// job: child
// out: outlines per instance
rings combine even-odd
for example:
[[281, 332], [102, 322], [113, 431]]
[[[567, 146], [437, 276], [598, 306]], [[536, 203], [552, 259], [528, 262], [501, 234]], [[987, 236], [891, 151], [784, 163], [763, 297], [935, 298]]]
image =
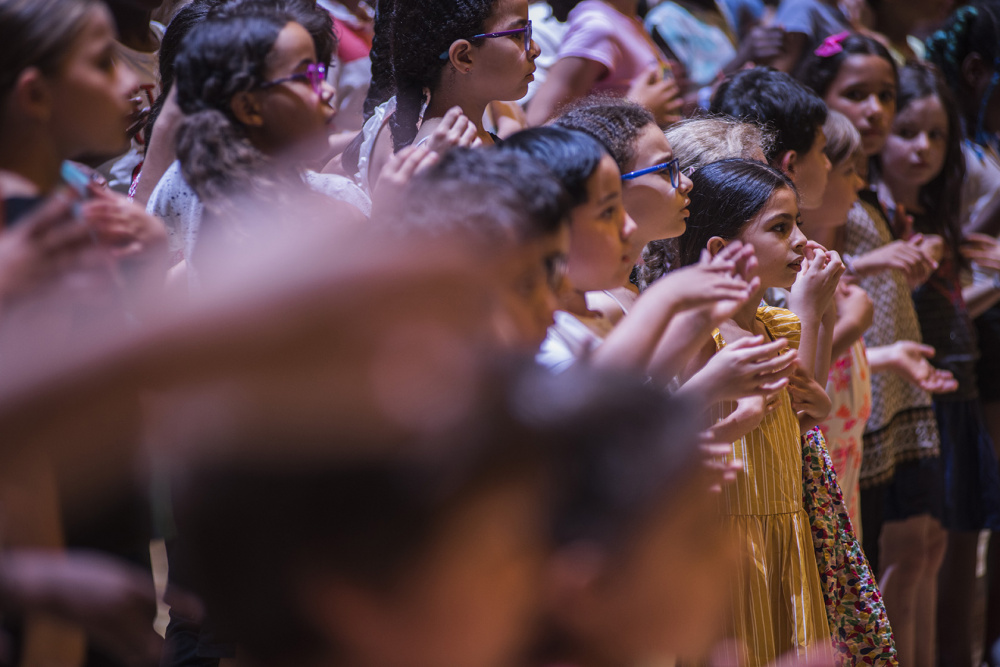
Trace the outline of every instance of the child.
[[[777, 408], [747, 435], [735, 443], [732, 456], [747, 462], [734, 487], [722, 490], [724, 510], [753, 563], [742, 571], [734, 604], [734, 631], [746, 644], [745, 665], [764, 665], [790, 650], [803, 657], [829, 643], [830, 635], [818, 568], [802, 500], [802, 451], [800, 441], [800, 419], [793, 410], [788, 392], [781, 389], [776, 398]], [[801, 335], [798, 320], [791, 312], [770, 307], [757, 307], [766, 288], [791, 287], [803, 265], [806, 240], [799, 230], [795, 188], [782, 173], [759, 163], [732, 158], [700, 168], [693, 174], [694, 188], [688, 229], [679, 239], [679, 264], [685, 266], [695, 263], [704, 249], [715, 256], [737, 240], [754, 247], [757, 256], [759, 284], [755, 296], [718, 327], [714, 342], [702, 349], [689, 366], [689, 372], [703, 366], [717, 351], [750, 336], [787, 337], [795, 348]], [[724, 402], [719, 406], [718, 417], [723, 417], [735, 407]]]
[[[821, 426], [855, 530], [861, 535], [860, 495], [859, 478], [862, 459], [862, 439], [871, 408], [871, 371], [861, 335], [870, 327], [873, 313], [871, 301], [860, 287], [843, 282], [837, 292], [837, 324], [834, 332], [832, 362], [826, 390], [832, 401], [831, 413]], [[857, 200], [857, 193], [864, 185], [857, 173], [857, 163], [863, 158], [860, 135], [847, 118], [838, 112], [832, 110], [823, 129], [827, 138], [826, 152], [832, 166], [821, 208], [802, 212], [802, 230], [806, 236], [824, 247], [836, 249], [842, 246], [842, 231], [850, 209]]]
[[[758, 67], [740, 72], [720, 86], [713, 97], [711, 111], [764, 126], [773, 132], [774, 139], [766, 156], [769, 164], [785, 173], [793, 182], [799, 195], [799, 207], [804, 210], [817, 208], [821, 203], [831, 165], [824, 152], [826, 140], [823, 131], [827, 110], [822, 100], [788, 75], [768, 68]], [[792, 294], [788, 306], [800, 316], [803, 330], [801, 354], [807, 369], [814, 374], [816, 380], [825, 384], [830, 361], [833, 321], [833, 313], [815, 312], [812, 303], [802, 303]], [[839, 256], [832, 259], [839, 265]]]
[[[444, 0], [417, 3], [394, 1], [380, 4], [373, 50], [373, 82], [366, 105], [373, 111], [359, 140], [357, 164], [362, 185], [373, 189], [390, 154], [406, 146], [427, 140], [438, 127], [455, 122], [454, 114], [447, 116], [450, 110], [458, 106], [465, 123], [471, 124], [472, 136], [459, 145], [472, 145], [473, 138], [489, 146], [499, 138], [484, 129], [483, 120], [489, 104], [495, 100], [518, 100], [526, 94], [539, 50], [531, 39], [527, 0], [477, 0], [457, 6]], [[455, 136], [463, 135], [464, 123]]]
[[[939, 435], [929, 392], [955, 389], [949, 373], [932, 368], [925, 358], [933, 355], [933, 348], [921, 344], [920, 328], [910, 295], [911, 286], [925, 281], [935, 263], [919, 235], [908, 241], [896, 240], [887, 219], [869, 191], [861, 191], [859, 203], [851, 209], [844, 230], [843, 252], [848, 269], [875, 304], [874, 322], [864, 335], [872, 368], [872, 413], [865, 431], [860, 485], [865, 552], [881, 579], [881, 588], [894, 630], [901, 664], [934, 665], [934, 615], [937, 574], [944, 551], [944, 533], [940, 526], [941, 506]], [[841, 42], [839, 51], [811, 55], [803, 64], [799, 77], [829, 105], [849, 118], [861, 135], [863, 152], [870, 158], [882, 151], [895, 113], [897, 84], [896, 65], [885, 47], [870, 38], [852, 34]]]
[[[1000, 529], [1000, 467], [984, 422], [976, 387], [975, 363], [979, 354], [969, 310], [963, 298], [959, 272], [967, 262], [960, 253], [959, 198], [965, 169], [960, 146], [960, 121], [956, 107], [943, 82], [932, 68], [913, 64], [901, 69], [897, 112], [888, 141], [879, 156], [877, 173], [879, 197], [888, 210], [912, 216], [914, 232], [942, 236], [945, 246], [942, 262], [930, 279], [914, 291], [913, 296], [924, 340], [937, 351], [933, 364], [951, 371], [959, 385], [956, 392], [934, 398], [934, 409], [941, 436], [945, 502], [944, 525], [949, 531], [947, 554], [942, 568], [939, 598], [939, 654], [942, 665], [958, 665], [972, 660], [972, 610], [979, 531]], [[997, 293], [986, 297], [995, 302]]]
[[[966, 167], [966, 175], [962, 185], [960, 223], [965, 232], [979, 232], [995, 238], [1000, 231], [1000, 157], [997, 153], [995, 136], [1000, 129], [1000, 118], [997, 89], [1000, 67], [1000, 12], [993, 3], [978, 2], [958, 8], [941, 28], [927, 40], [927, 59], [939, 68], [956, 101], [961, 119], [961, 145]], [[1000, 307], [994, 306], [982, 313], [975, 313], [970, 299], [970, 309], [974, 315], [981, 356], [976, 369], [979, 394], [990, 435], [996, 445], [1000, 440]], [[1000, 577], [993, 574], [1000, 571], [1000, 539], [994, 532], [990, 546], [990, 588], [987, 618], [986, 647], [994, 646], [1000, 638]], [[976, 289], [988, 293], [996, 291], [991, 276], [975, 270]], [[991, 666], [1000, 664], [996, 652], [989, 656]]]
[[[596, 98], [582, 103], [555, 120], [555, 125], [586, 132], [601, 142], [615, 160], [622, 175], [622, 189], [625, 208], [636, 223], [637, 228], [631, 239], [630, 251], [635, 259], [649, 241], [679, 236], [683, 232], [691, 181], [678, 168], [673, 150], [651, 113], [636, 103], [622, 100]], [[588, 301], [593, 309], [600, 312], [613, 323], [629, 312], [639, 292], [630, 281], [623, 281], [622, 286], [588, 294]]]
[[533, 125], [545, 123], [564, 107], [592, 93], [603, 93], [632, 99], [652, 112], [657, 123], [664, 126], [679, 119], [678, 113], [683, 102], [670, 65], [643, 25], [638, 12], [639, 0], [582, 0], [569, 14], [566, 33], [560, 45], [558, 60], [549, 70], [544, 84], [534, 95], [528, 109], [528, 122]]
[[233, 6], [233, 14], [218, 14], [196, 26], [187, 36], [175, 63], [177, 103], [186, 116], [178, 131], [177, 153], [179, 158], [159, 182], [150, 199], [147, 210], [161, 215], [184, 237], [184, 255], [189, 278], [195, 285], [201, 268], [194, 257], [201, 234], [203, 210], [219, 221], [208, 228], [219, 238], [232, 233], [244, 234], [253, 221], [237, 211], [239, 197], [250, 196], [253, 201], [276, 207], [290, 201], [301, 202], [316, 197], [313, 190], [344, 202], [344, 216], [359, 218], [370, 211], [368, 199], [346, 178], [307, 172], [305, 165], [323, 151], [334, 91], [325, 81], [322, 64], [317, 62], [315, 44], [309, 33], [289, 13], [254, 3]]

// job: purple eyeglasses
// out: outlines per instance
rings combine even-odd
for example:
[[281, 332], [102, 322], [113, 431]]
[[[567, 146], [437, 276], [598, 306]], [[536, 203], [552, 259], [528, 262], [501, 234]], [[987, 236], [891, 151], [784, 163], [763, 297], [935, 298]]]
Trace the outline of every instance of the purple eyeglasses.
[[307, 66], [306, 71], [270, 81], [262, 83], [257, 87], [261, 89], [266, 89], [291, 81], [305, 80], [309, 82], [317, 96], [322, 96], [322, 86], [326, 78], [326, 67], [322, 64], [316, 63], [312, 63]]
[[[532, 36], [532, 21], [529, 19], [524, 27], [516, 29], [498, 32], [478, 34], [471, 37], [470, 40], [485, 38], [495, 38], [516, 35], [523, 32], [524, 46], [524, 50], [526, 55], [530, 52]], [[449, 51], [445, 51], [438, 57], [445, 61], [449, 56]]]

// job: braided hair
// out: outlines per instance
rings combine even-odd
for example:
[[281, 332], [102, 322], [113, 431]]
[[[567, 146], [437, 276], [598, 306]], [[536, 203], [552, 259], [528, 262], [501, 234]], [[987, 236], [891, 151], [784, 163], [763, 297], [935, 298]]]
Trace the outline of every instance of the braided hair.
[[395, 93], [389, 36], [391, 28], [390, 23], [394, 7], [394, 0], [378, 0], [375, 6], [374, 31], [372, 46], [370, 51], [371, 71], [371, 81], [363, 108], [363, 115], [365, 122], [373, 115], [376, 108], [390, 98]]
[[[995, 3], [979, 2], [959, 8], [951, 15], [943, 27], [931, 35], [926, 42], [926, 59], [936, 65], [958, 99], [963, 99], [964, 78], [961, 66], [969, 54], [976, 53], [993, 68], [993, 77], [979, 104], [974, 127], [966, 126], [966, 134], [978, 144], [983, 145], [991, 141], [985, 127], [985, 113], [990, 98], [1000, 80], [1000, 8]], [[972, 121], [969, 113], [964, 120]]]
[[498, 0], [422, 0], [394, 2], [388, 38], [393, 79], [397, 98], [397, 110], [390, 122], [394, 149], [398, 150], [411, 144], [417, 133], [426, 91], [433, 91], [439, 83], [442, 73], [449, 61], [442, 57], [456, 40], [469, 38], [482, 32], [484, 26]]

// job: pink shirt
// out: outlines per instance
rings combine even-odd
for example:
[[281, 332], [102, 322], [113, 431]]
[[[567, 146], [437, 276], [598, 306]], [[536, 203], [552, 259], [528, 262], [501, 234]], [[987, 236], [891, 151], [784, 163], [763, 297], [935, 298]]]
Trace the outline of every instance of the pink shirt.
[[649, 36], [638, 19], [629, 18], [601, 0], [583, 0], [568, 14], [568, 28], [559, 51], [559, 58], [578, 57], [598, 62], [607, 68], [608, 73], [597, 81], [593, 92], [609, 92], [625, 96], [632, 81], [651, 67], [665, 62]]

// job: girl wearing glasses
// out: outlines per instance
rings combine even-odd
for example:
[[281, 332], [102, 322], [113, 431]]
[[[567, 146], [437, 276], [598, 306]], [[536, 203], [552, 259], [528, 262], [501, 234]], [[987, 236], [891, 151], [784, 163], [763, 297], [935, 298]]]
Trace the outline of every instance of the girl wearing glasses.
[[[393, 0], [380, 3], [373, 49], [373, 82], [365, 108], [372, 110], [359, 147], [359, 174], [363, 183], [372, 189], [391, 154], [409, 145], [427, 141], [439, 126], [448, 125], [452, 145], [492, 145], [499, 139], [484, 128], [483, 120], [492, 101], [516, 101], [525, 96], [535, 70], [534, 60], [541, 52], [532, 40], [527, 0], [429, 0], [417, 3]], [[345, 164], [352, 162], [350, 148], [344, 155]], [[455, 107], [462, 112], [461, 122], [456, 122]]]
[[201, 237], [203, 214], [213, 217], [213, 229], [246, 232], [245, 216], [240, 212], [237, 198], [246, 197], [275, 206], [277, 210], [315, 198], [315, 190], [347, 204], [340, 215], [359, 219], [371, 211], [367, 197], [346, 178], [306, 171], [305, 166], [324, 154], [328, 126], [335, 113], [330, 105], [335, 91], [325, 80], [325, 66], [317, 62], [314, 42], [304, 27], [283, 11], [267, 7], [242, 5], [232, 14], [221, 11], [195, 27], [186, 38], [175, 62], [177, 102], [185, 117], [177, 134], [177, 160], [164, 175], [151, 197], [146, 210], [161, 216], [183, 237], [183, 251], [189, 279], [194, 279], [192, 258]]

